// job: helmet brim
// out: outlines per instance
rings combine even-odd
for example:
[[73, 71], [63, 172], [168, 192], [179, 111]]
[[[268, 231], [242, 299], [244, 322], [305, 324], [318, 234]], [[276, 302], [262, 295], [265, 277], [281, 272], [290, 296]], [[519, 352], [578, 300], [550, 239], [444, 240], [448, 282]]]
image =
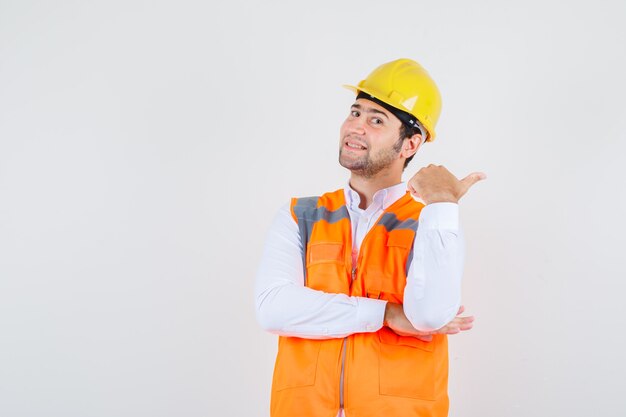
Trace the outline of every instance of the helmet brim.
[[[380, 97], [380, 94], [376, 94], [378, 93], [368, 88], [359, 87], [346, 84], [344, 84], [341, 86], [352, 91], [357, 95], [361, 92], [367, 93], [373, 97], [384, 102], [384, 98]], [[434, 140], [435, 135], [433, 133], [426, 125], [422, 123], [426, 130], [428, 135], [427, 134], [426, 142], [430, 142]], [[402, 110], [405, 111], [407, 110]]]

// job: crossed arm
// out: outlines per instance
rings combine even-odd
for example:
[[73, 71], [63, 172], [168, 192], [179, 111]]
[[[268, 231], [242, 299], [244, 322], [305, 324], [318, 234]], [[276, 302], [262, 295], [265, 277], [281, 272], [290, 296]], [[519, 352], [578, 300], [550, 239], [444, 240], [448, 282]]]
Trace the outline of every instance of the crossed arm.
[[458, 205], [451, 203], [439, 203], [426, 206], [422, 211], [419, 228], [415, 238], [413, 259], [409, 268], [403, 305], [381, 300], [322, 292], [303, 286], [302, 246], [297, 226], [289, 213], [289, 207], [285, 206], [279, 211], [270, 229], [256, 279], [255, 296], [257, 316], [262, 328], [280, 335], [319, 339], [343, 337], [353, 333], [378, 331], [384, 324], [400, 335], [417, 337], [427, 341], [436, 333], [452, 334], [471, 328], [473, 317], [459, 317], [463, 310], [460, 306], [460, 293], [464, 247], [463, 237], [458, 227]]

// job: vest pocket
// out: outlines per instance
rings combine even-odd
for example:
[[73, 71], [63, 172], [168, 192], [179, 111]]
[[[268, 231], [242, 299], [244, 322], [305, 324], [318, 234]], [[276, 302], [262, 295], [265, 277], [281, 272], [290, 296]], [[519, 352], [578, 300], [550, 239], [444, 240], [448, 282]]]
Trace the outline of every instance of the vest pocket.
[[435, 387], [437, 375], [437, 362], [434, 356], [434, 342], [424, 342], [416, 338], [400, 336], [388, 328], [384, 327], [378, 332], [380, 341], [379, 370], [380, 384], [379, 389], [381, 395], [407, 397], [425, 400], [435, 400]]
[[408, 230], [402, 230], [388, 235], [386, 246], [386, 256], [381, 267], [383, 274], [380, 284], [380, 292], [390, 295], [395, 295], [394, 302], [402, 302], [408, 269], [407, 271], [407, 261], [412, 245], [412, 236], [407, 236], [407, 233], [399, 233], [402, 232], [412, 232]]
[[344, 264], [343, 242], [319, 242], [315, 243], [309, 244], [308, 257], [307, 265], [313, 265], [321, 263], [337, 263]]
[[273, 387], [273, 391], [279, 391], [283, 389], [310, 386], [315, 384], [317, 366], [321, 343], [320, 341], [293, 337], [281, 337], [279, 340], [279, 348], [274, 370]]
[[307, 253], [307, 263], [306, 286], [313, 289], [333, 293], [344, 293], [349, 294], [349, 289], [348, 272], [346, 271], [344, 247], [343, 242], [317, 242], [309, 245]]

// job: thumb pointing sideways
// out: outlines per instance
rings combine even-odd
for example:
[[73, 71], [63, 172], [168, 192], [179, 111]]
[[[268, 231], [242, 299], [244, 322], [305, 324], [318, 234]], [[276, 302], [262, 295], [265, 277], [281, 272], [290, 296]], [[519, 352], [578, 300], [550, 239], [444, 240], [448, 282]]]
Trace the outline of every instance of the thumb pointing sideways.
[[486, 174], [482, 172], [474, 172], [472, 173], [471, 173], [461, 180], [461, 182], [465, 188], [465, 192], [472, 186], [476, 183], [487, 178]]

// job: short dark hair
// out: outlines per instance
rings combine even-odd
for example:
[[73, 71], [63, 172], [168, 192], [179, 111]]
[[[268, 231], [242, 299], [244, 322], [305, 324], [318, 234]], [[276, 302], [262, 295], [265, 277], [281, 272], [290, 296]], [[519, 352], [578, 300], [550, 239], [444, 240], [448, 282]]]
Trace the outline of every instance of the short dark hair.
[[[399, 131], [400, 135], [399, 139], [394, 146], [395, 152], [400, 152], [403, 143], [405, 139], [409, 138], [416, 134], [423, 134], [420, 128], [412, 126], [402, 123]], [[413, 155], [406, 159], [404, 165], [403, 169], [405, 169], [416, 154]]]

